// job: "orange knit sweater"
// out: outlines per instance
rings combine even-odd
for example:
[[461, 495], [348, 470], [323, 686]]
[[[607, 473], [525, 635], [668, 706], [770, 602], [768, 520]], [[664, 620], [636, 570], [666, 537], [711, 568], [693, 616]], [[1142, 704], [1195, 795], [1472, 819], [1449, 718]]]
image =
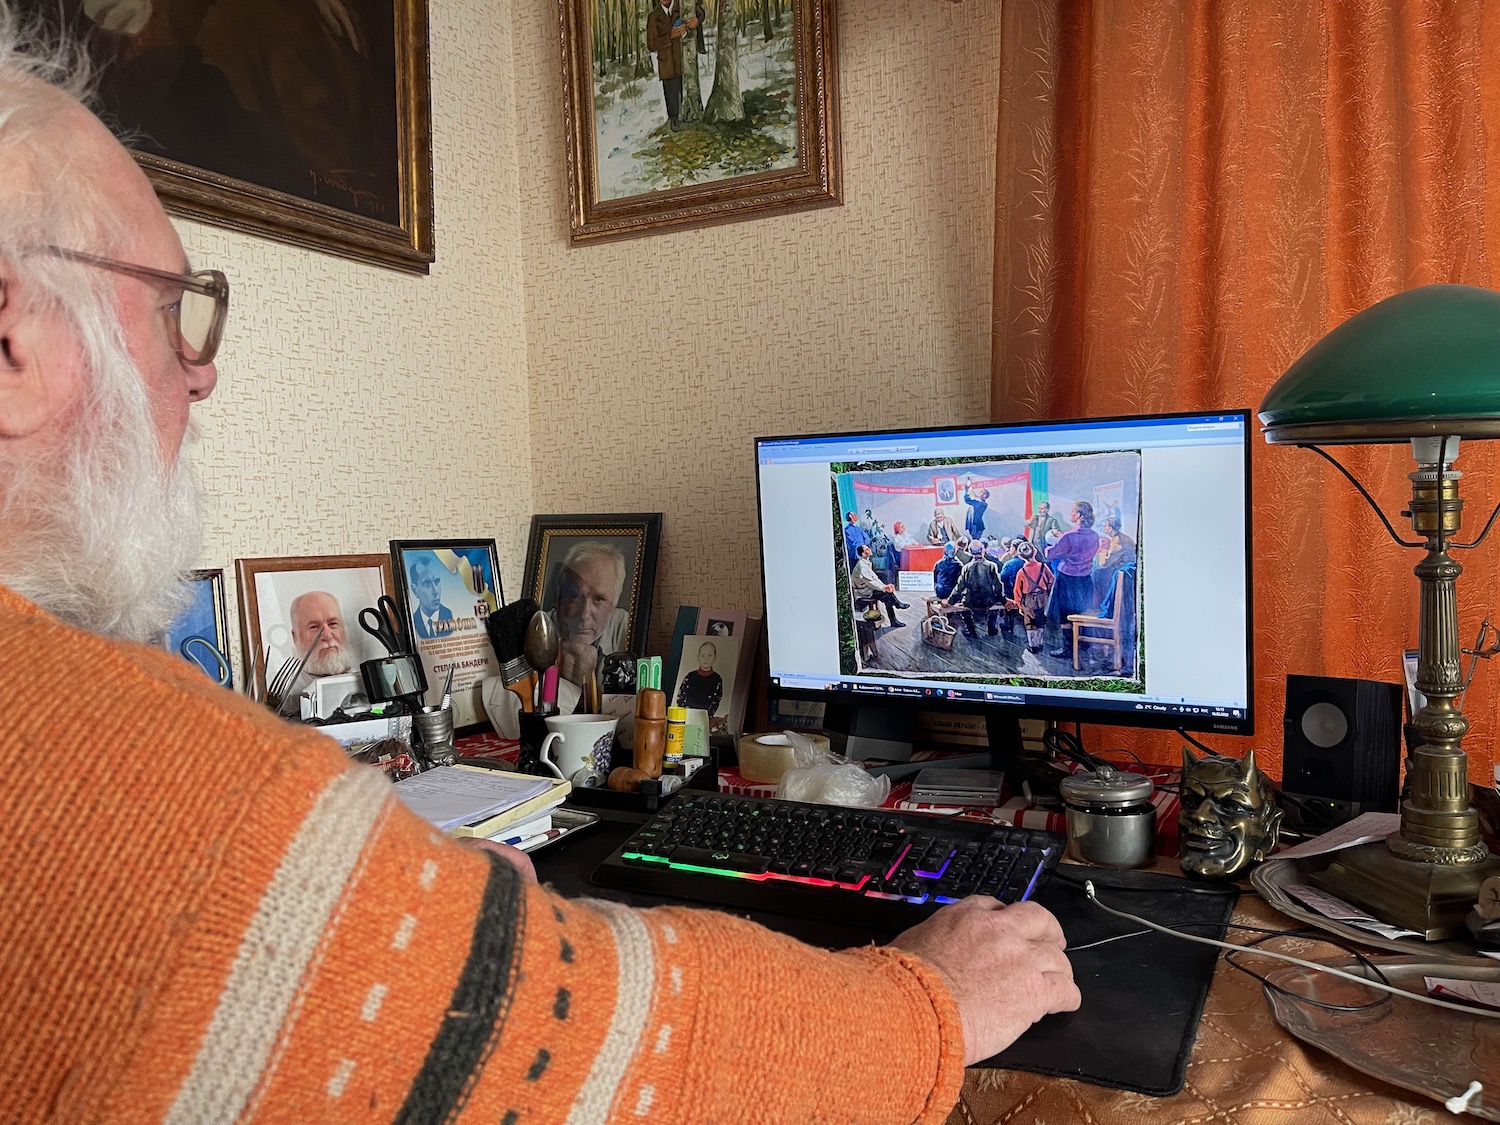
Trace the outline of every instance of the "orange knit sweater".
[[725, 914], [674, 907], [638, 912], [604, 902], [568, 900], [520, 881], [509, 864], [456, 845], [407, 812], [378, 771], [350, 765], [334, 742], [233, 696], [170, 653], [107, 641], [68, 627], [0, 587], [0, 767], [0, 892], [0, 1122], [355, 1122], [838, 1121], [940, 1121], [956, 1098], [962, 1075], [961, 1027], [951, 996], [921, 960], [888, 948], [824, 953]]

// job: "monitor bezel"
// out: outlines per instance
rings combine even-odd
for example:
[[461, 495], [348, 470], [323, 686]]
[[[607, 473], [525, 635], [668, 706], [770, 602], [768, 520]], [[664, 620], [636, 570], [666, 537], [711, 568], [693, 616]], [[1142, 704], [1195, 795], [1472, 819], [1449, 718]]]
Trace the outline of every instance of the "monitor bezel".
[[1253, 736], [1255, 729], [1254, 610], [1252, 475], [1252, 414], [1248, 408], [1218, 408], [1209, 410], [1049, 419], [1034, 419], [945, 426], [910, 426], [873, 430], [856, 429], [759, 436], [754, 437], [757, 539], [768, 673], [771, 638], [770, 602], [766, 585], [764, 500], [761, 476], [761, 449], [767, 443], [861, 436], [877, 439], [898, 435], [939, 434], [981, 430], [1016, 430], [1091, 425], [1101, 423], [1134, 423], [1236, 417], [1243, 421], [1245, 544], [1245, 650], [1247, 699], [1244, 718], [1176, 713], [1160, 713], [1052, 699], [1018, 704], [932, 696], [913, 696], [845, 690], [782, 686], [768, 675], [767, 698], [826, 703], [837, 707], [866, 706], [948, 714], [992, 715], [1005, 719], [1036, 719], [1144, 729], [1181, 730], [1226, 735]]

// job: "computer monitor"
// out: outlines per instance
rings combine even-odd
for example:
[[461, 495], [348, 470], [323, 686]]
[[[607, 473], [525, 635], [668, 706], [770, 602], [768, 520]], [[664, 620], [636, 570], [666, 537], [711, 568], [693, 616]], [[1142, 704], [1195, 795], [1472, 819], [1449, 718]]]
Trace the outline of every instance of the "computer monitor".
[[[851, 707], [902, 707], [1242, 734], [1253, 734], [1248, 412], [1216, 412], [759, 438], [756, 442], [760, 538], [772, 696]], [[995, 576], [967, 573], [992, 558], [1007, 594], [984, 606]], [[1023, 558], [1027, 549], [1045, 558], [1046, 575]], [[1027, 540], [1015, 562], [1004, 540]]]

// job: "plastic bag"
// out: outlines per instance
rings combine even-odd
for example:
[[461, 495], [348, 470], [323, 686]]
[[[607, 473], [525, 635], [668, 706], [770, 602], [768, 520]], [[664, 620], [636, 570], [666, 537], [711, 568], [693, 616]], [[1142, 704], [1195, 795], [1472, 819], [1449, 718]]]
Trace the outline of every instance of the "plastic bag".
[[795, 731], [787, 731], [786, 735], [792, 746], [797, 766], [784, 772], [777, 786], [777, 796], [783, 799], [812, 803], [859, 807], [876, 807], [882, 805], [889, 795], [891, 783], [888, 777], [870, 775], [860, 765], [819, 746], [810, 739]]

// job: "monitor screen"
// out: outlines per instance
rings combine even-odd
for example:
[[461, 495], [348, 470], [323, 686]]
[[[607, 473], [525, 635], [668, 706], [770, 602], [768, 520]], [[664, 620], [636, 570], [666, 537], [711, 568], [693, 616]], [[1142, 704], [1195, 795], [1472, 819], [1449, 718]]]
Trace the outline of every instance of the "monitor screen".
[[888, 702], [973, 711], [1001, 707], [1025, 716], [1247, 734], [1253, 731], [1249, 567], [1249, 418], [1246, 411], [757, 438], [759, 518], [771, 686], [777, 696], [837, 703]]

